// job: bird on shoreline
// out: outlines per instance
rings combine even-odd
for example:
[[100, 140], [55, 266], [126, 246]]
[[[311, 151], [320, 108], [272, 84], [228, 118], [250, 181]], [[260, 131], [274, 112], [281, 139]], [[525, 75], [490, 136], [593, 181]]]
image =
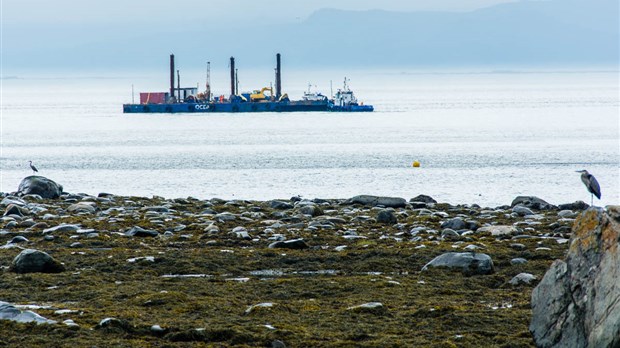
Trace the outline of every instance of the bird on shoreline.
[[30, 168], [31, 168], [33, 172], [33, 176], [36, 172], [38, 172], [37, 168], [32, 164], [32, 161], [29, 161]]
[[589, 192], [591, 193], [591, 205], [593, 205], [593, 196], [596, 196], [600, 201], [601, 197], [601, 193], [600, 186], [598, 182], [594, 176], [590, 174], [587, 170], [581, 170], [575, 172], [581, 173], [581, 179], [584, 184]]

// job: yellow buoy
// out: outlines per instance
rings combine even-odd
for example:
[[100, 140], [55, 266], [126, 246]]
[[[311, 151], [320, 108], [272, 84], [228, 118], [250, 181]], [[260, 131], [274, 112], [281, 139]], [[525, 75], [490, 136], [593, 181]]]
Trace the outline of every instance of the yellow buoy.
[[420, 167], [420, 162], [418, 161], [414, 161], [412, 164], [412, 166], [416, 168], [419, 167]]

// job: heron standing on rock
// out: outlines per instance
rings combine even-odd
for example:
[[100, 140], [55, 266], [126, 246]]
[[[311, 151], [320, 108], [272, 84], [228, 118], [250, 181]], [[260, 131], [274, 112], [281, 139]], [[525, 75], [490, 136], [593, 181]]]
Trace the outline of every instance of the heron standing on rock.
[[38, 172], [37, 168], [32, 164], [32, 161], [29, 161], [30, 168], [31, 168], [33, 172], [33, 176], [36, 172]]
[[578, 171], [575, 171], [581, 173], [581, 179], [584, 184], [589, 192], [591, 193], [591, 205], [593, 205], [593, 196], [595, 196], [600, 200], [601, 196], [601, 192], [599, 183], [598, 182], [594, 176], [590, 174], [587, 170], [582, 170]]

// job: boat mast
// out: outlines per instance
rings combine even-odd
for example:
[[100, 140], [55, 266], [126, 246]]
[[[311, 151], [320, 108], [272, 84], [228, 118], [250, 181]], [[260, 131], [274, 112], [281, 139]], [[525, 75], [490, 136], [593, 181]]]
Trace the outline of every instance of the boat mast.
[[234, 57], [231, 57], [230, 60], [230, 68], [231, 88], [231, 99], [236, 94], [235, 91], [235, 79], [236, 81], [235, 74], [235, 61]]
[[278, 101], [281, 96], [281, 57], [280, 53], [277, 53], [276, 58], [276, 79], [275, 83], [276, 91], [276, 98]]
[[210, 76], [210, 62], [207, 62], [207, 66], [206, 85], [206, 93], [205, 91], [206, 96], [206, 100], [209, 101], [211, 100], [211, 95]]
[[174, 99], [175, 95], [174, 90], [175, 92], [175, 86], [174, 88], [175, 80], [174, 73], [175, 69], [174, 54], [170, 54], [170, 92], [169, 97], [171, 101]]

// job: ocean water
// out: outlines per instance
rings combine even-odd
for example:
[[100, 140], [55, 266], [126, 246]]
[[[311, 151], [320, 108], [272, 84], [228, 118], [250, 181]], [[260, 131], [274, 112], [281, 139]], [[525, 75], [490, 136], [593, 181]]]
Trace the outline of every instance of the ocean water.
[[[453, 72], [373, 71], [349, 73], [350, 85], [360, 100], [375, 106], [375, 113], [357, 114], [347, 113], [123, 115], [121, 103], [131, 102], [131, 85], [138, 91], [165, 91], [167, 74], [154, 73], [137, 76], [110, 73], [100, 76], [29, 76], [2, 80], [0, 192], [15, 192], [21, 179], [31, 174], [27, 161], [32, 159], [41, 174], [63, 185], [66, 192], [109, 193], [124, 195], [267, 200], [295, 196], [310, 198], [348, 198], [361, 193], [409, 198], [426, 193], [441, 202], [474, 204], [492, 207], [510, 203], [517, 195], [535, 195], [554, 204], [591, 200], [576, 170], [587, 169], [601, 182], [602, 198], [596, 205], [620, 204], [620, 90], [617, 71], [511, 72]], [[341, 79], [329, 71], [296, 71], [285, 76], [284, 89], [296, 100], [313, 77], [324, 94], [330, 93], [329, 79]], [[221, 94], [226, 92], [227, 83], [221, 82]], [[413, 160], [422, 163], [418, 169], [411, 166]]]

